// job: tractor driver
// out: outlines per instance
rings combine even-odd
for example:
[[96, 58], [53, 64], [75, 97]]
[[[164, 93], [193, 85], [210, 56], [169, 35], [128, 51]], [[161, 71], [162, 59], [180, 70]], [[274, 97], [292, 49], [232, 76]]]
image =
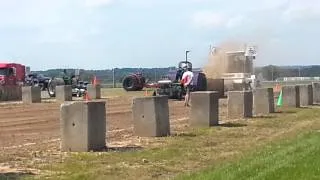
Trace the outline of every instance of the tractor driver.
[[190, 106], [189, 104], [190, 98], [190, 94], [191, 86], [193, 82], [193, 77], [194, 75], [192, 71], [191, 67], [184, 66], [186, 67], [183, 68], [187, 70], [183, 73], [181, 81], [182, 84], [186, 90], [185, 101], [185, 106]]
[[179, 67], [179, 68], [176, 75], [175, 81], [178, 82], [180, 81], [185, 70], [183, 68]]
[[65, 84], [69, 84], [69, 80], [70, 80], [68, 76], [66, 68], [65, 70], [64, 68], [63, 73], [60, 74], [62, 74], [62, 78], [63, 78]]

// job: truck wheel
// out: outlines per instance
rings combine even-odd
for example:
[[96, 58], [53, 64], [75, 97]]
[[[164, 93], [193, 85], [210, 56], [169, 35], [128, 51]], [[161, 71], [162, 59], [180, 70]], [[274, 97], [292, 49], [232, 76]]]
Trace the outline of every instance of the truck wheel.
[[48, 95], [51, 97], [55, 97], [55, 93], [56, 83], [52, 80], [50, 80], [48, 84], [48, 89], [47, 87], [48, 93]]
[[48, 86], [47, 90], [48, 88], [48, 93], [50, 97], [55, 97], [56, 93], [56, 86], [61, 85], [65, 85], [64, 80], [61, 78], [56, 78], [51, 80], [48, 82]]

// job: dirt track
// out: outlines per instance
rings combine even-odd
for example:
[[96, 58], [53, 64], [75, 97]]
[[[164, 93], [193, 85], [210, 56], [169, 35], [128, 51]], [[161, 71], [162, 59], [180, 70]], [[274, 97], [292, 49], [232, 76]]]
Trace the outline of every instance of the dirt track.
[[[33, 152], [59, 152], [60, 132], [60, 109], [60, 104], [53, 102], [49, 103], [45, 103], [29, 105], [19, 104], [0, 104], [0, 164], [6, 162], [12, 161], [16, 162], [28, 157], [33, 157]], [[107, 120], [107, 135], [106, 139], [108, 147], [139, 146], [149, 145], [149, 140], [144, 140], [138, 137], [133, 136], [133, 131], [131, 105], [132, 98], [125, 97], [118, 98], [105, 99], [106, 103]], [[187, 122], [190, 108], [183, 107], [183, 101], [173, 101], [169, 100], [171, 133], [173, 133], [186, 131], [187, 126]], [[219, 113], [222, 120], [226, 115], [225, 100], [221, 100], [220, 103]]]
[[[5, 147], [46, 140], [57, 138], [59, 138], [59, 128], [60, 104], [52, 102], [54, 103], [46, 103], [29, 105], [19, 104], [9, 104], [0, 106], [0, 147]], [[110, 141], [120, 140], [123, 134], [132, 134], [131, 103], [131, 99], [125, 98], [107, 99], [107, 106], [106, 110], [107, 114], [107, 128]], [[171, 110], [170, 115], [170, 120], [180, 119], [187, 116], [188, 110], [183, 106], [182, 102], [178, 102], [170, 101], [169, 105]]]

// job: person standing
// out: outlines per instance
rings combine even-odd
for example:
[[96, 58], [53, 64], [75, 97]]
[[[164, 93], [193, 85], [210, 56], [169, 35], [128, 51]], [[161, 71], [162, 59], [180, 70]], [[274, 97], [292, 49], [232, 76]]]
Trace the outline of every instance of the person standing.
[[190, 106], [189, 104], [190, 98], [190, 94], [191, 86], [193, 83], [193, 77], [194, 75], [191, 69], [192, 68], [187, 68], [187, 69], [183, 74], [181, 80], [181, 82], [184, 87], [186, 91], [185, 100], [185, 106]]

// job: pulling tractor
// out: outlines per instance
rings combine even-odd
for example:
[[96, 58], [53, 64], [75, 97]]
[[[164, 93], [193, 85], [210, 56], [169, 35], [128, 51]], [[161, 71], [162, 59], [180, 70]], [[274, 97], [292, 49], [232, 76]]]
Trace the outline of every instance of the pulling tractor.
[[185, 71], [183, 67], [191, 68], [194, 75], [193, 82], [191, 86], [191, 91], [205, 91], [207, 88], [207, 82], [205, 74], [199, 69], [192, 69], [192, 63], [188, 61], [180, 61], [178, 65], [178, 69], [174, 70], [170, 70], [166, 76], [162, 77], [162, 79], [157, 82], [157, 88], [155, 94], [158, 95], [166, 95], [171, 99], [176, 99], [181, 100], [186, 93], [185, 88], [181, 85], [180, 81], [182, 77], [182, 76]]
[[206, 75], [199, 69], [192, 69], [192, 63], [188, 61], [182, 61], [178, 63], [178, 68], [174, 70], [169, 70], [168, 74], [162, 77], [159, 81], [152, 85], [146, 83], [145, 77], [140, 73], [131, 74], [125, 77], [123, 81], [123, 88], [127, 91], [139, 91], [146, 87], [151, 87], [156, 89], [153, 94], [154, 96], [159, 95], [165, 95], [169, 97], [169, 99], [178, 99], [178, 100], [182, 99], [186, 92], [184, 88], [180, 82], [182, 76], [185, 71], [183, 67], [191, 68], [194, 75], [193, 82], [191, 86], [191, 91], [207, 91], [207, 82]]

